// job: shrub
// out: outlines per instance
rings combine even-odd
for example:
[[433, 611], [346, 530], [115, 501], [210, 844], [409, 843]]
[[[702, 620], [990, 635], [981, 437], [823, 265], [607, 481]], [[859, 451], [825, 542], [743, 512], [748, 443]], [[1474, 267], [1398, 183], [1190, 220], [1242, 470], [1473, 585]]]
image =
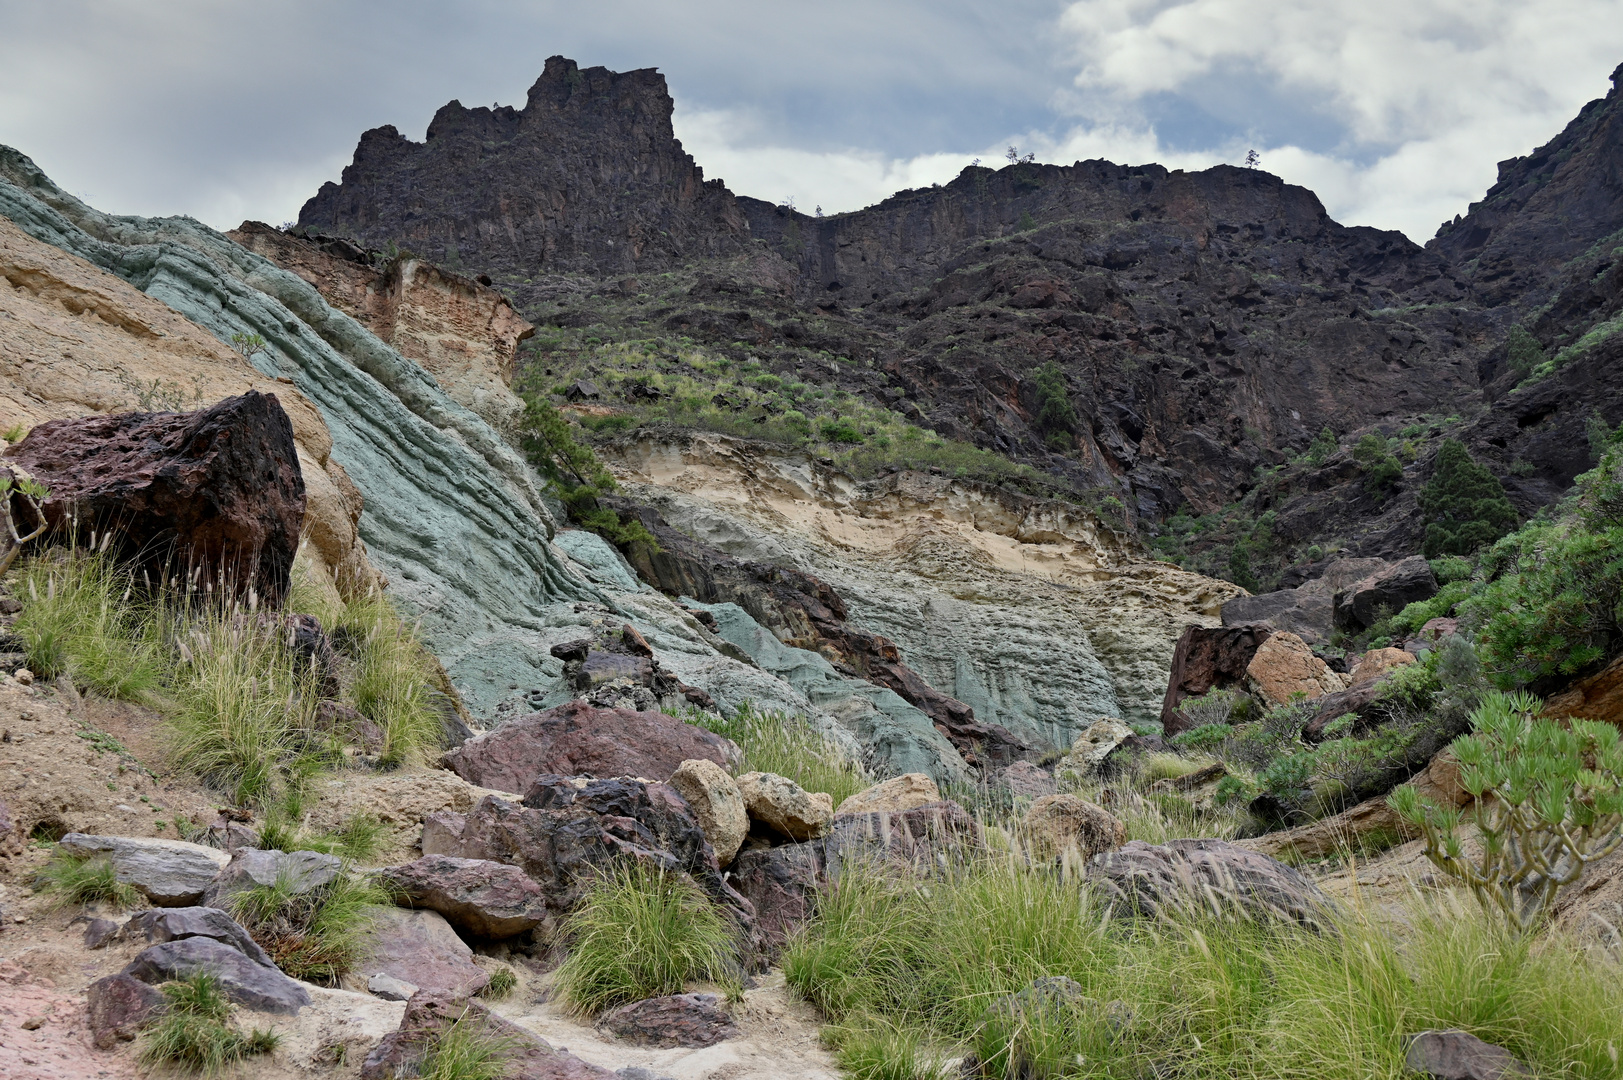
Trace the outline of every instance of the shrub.
[[1448, 438], [1439, 450], [1434, 471], [1419, 499], [1426, 524], [1423, 552], [1429, 558], [1445, 555], [1469, 556], [1483, 545], [1494, 542], [1516, 526], [1516, 515], [1500, 483], [1489, 470], [1473, 461], [1463, 443]]
[[1386, 495], [1402, 478], [1402, 466], [1390, 450], [1388, 440], [1379, 434], [1371, 433], [1362, 437], [1354, 447], [1353, 456], [1364, 472], [1366, 491], [1380, 499], [1384, 499]]
[[1623, 740], [1615, 726], [1593, 721], [1572, 719], [1567, 726], [1541, 716], [1541, 703], [1530, 695], [1488, 695], [1471, 716], [1475, 731], [1452, 742], [1450, 749], [1460, 765], [1460, 785], [1476, 800], [1467, 818], [1480, 832], [1481, 855], [1467, 857], [1459, 832], [1462, 816], [1454, 807], [1440, 807], [1406, 786], [1391, 796], [1392, 807], [1424, 832], [1428, 859], [1471, 888], [1483, 906], [1496, 908], [1515, 930], [1524, 932], [1542, 924], [1559, 890], [1578, 881], [1587, 865], [1623, 846]]
[[503, 999], [511, 995], [518, 983], [517, 976], [511, 967], [503, 964], [497, 966], [491, 971], [488, 983], [480, 992], [480, 996], [494, 1000]]
[[627, 859], [605, 874], [589, 891], [563, 927], [570, 949], [556, 976], [555, 989], [574, 1011], [588, 1017], [621, 1004], [681, 992], [689, 980], [705, 979], [736, 983], [740, 975], [735, 925], [688, 880]]
[[331, 625], [333, 631], [356, 662], [352, 693], [355, 707], [384, 733], [380, 761], [386, 765], [426, 763], [444, 748], [444, 722], [432, 699], [438, 663], [421, 644], [415, 631], [402, 622], [386, 594], [375, 590], [348, 600]]
[[141, 894], [132, 886], [119, 881], [111, 860], [105, 856], [82, 857], [58, 847], [36, 876], [35, 887], [52, 896], [53, 906], [60, 907], [105, 902], [119, 908], [134, 907], [142, 901]]
[[1036, 392], [1038, 406], [1036, 419], [1039, 429], [1046, 435], [1057, 433], [1074, 434], [1077, 426], [1077, 416], [1070, 400], [1063, 370], [1056, 361], [1049, 360], [1035, 370], [1032, 377]]
[[1339, 442], [1335, 434], [1329, 426], [1324, 426], [1311, 443], [1306, 454], [1308, 462], [1315, 467], [1321, 466], [1338, 450]]
[[530, 393], [523, 395], [525, 409], [517, 424], [518, 443], [527, 458], [563, 502], [571, 520], [620, 546], [641, 542], [658, 550], [653, 535], [636, 519], [622, 519], [616, 512], [599, 505], [599, 498], [617, 489], [617, 483], [590, 448], [575, 440], [563, 415], [544, 397]]
[[389, 904], [389, 895], [373, 881], [349, 873], [346, 867], [329, 883], [301, 892], [296, 878], [284, 871], [273, 884], [252, 886], [231, 895], [231, 913], [289, 977], [335, 986], [360, 958], [376, 906]]
[[1511, 370], [1524, 379], [1548, 360], [1547, 354], [1536, 338], [1523, 325], [1517, 324], [1510, 329], [1507, 340], [1507, 359]]
[[864, 441], [862, 433], [848, 420], [841, 419], [821, 422], [819, 432], [822, 438], [830, 442], [849, 444], [859, 444]]
[[167, 1004], [166, 1013], [146, 1038], [140, 1056], [143, 1063], [156, 1066], [167, 1065], [205, 1074], [217, 1073], [226, 1066], [247, 1057], [273, 1052], [281, 1040], [272, 1032], [256, 1029], [246, 1036], [229, 1026], [230, 1003], [212, 975], [199, 973], [186, 980], [165, 984], [162, 988]]

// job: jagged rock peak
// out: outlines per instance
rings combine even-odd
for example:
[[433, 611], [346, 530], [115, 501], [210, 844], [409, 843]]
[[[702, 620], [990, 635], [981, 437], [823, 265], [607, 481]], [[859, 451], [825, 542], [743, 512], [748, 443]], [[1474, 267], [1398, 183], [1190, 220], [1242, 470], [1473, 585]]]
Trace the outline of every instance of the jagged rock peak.
[[347, 235], [375, 247], [393, 242], [455, 268], [465, 264], [496, 272], [629, 274], [703, 256], [739, 251], [749, 231], [732, 195], [720, 181], [708, 181], [674, 135], [671, 118], [674, 106], [663, 77], [654, 68], [618, 73], [554, 55], [528, 93], [525, 107], [467, 108], [455, 100], [438, 110], [422, 143], [412, 142], [391, 125], [364, 132], [339, 184], [327, 183], [301, 210], [299, 225]]

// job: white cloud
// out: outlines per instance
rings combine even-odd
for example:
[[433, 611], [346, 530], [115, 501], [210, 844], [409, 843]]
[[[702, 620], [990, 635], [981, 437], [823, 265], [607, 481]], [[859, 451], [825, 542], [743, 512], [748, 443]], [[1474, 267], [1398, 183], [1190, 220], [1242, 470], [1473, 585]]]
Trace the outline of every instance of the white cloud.
[[1606, 93], [1606, 77], [1623, 56], [1623, 0], [1363, 0], [1080, 0], [1064, 10], [1059, 26], [1072, 41], [1079, 70], [1075, 83], [1078, 106], [1120, 124], [1138, 110], [1140, 133], [1154, 135], [1144, 110], [1168, 94], [1198, 108], [1201, 88], [1228, 77], [1261, 76], [1281, 111], [1314, 107], [1343, 131], [1341, 146], [1315, 152], [1289, 142], [1260, 147], [1269, 170], [1316, 190], [1334, 215], [1345, 222], [1401, 229], [1421, 242], [1494, 182], [1496, 161], [1526, 153], [1559, 132], [1585, 101]]

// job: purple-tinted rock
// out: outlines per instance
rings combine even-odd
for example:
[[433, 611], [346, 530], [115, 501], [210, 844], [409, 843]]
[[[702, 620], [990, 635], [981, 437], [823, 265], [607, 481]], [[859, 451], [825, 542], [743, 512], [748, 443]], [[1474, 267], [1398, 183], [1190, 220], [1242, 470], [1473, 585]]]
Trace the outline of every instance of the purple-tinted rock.
[[214, 976], [230, 1000], [261, 1011], [293, 1014], [311, 1001], [305, 989], [274, 966], [259, 964], [235, 948], [208, 937], [189, 937], [156, 945], [140, 953], [122, 972], [141, 981], [154, 984], [188, 978], [200, 972]]
[[360, 1080], [395, 1080], [416, 1075], [431, 1042], [457, 1022], [477, 1025], [504, 1044], [508, 1058], [506, 1080], [615, 1080], [615, 1074], [554, 1048], [543, 1039], [489, 1011], [482, 1003], [445, 993], [423, 990], [411, 997], [397, 1030], [386, 1035], [365, 1059], [360, 1071]]
[[160, 989], [127, 974], [120, 973], [97, 980], [87, 988], [88, 1022], [95, 1047], [102, 1050], [112, 1050], [119, 1041], [132, 1041], [144, 1026], [157, 1018], [165, 1007], [165, 997]]
[[384, 908], [376, 911], [367, 934], [363, 953], [354, 968], [362, 977], [383, 974], [428, 991], [442, 992], [461, 998], [469, 997], [489, 983], [489, 974], [472, 961], [472, 952], [438, 911]]
[[1507, 1050], [1459, 1030], [1426, 1031], [1414, 1037], [1406, 1053], [1405, 1066], [1415, 1073], [1438, 1080], [1505, 1080], [1529, 1076], [1531, 1072]]
[[248, 933], [222, 909], [194, 906], [185, 908], [153, 909], [132, 916], [125, 928], [125, 935], [143, 934], [147, 940], [160, 943], [186, 938], [199, 937], [209, 938], [236, 949], [255, 962], [267, 966], [274, 966], [274, 961]]
[[722, 1009], [718, 995], [705, 993], [685, 993], [647, 999], [622, 1006], [607, 1012], [599, 1021], [599, 1027], [636, 1044], [665, 1048], [677, 1047], [702, 1048], [737, 1036], [739, 1032], [730, 1015]]
[[441, 855], [427, 855], [411, 863], [382, 869], [378, 875], [402, 906], [431, 909], [443, 915], [451, 924], [473, 936], [488, 939], [508, 938], [547, 923], [549, 915], [543, 890], [519, 868], [498, 862]]

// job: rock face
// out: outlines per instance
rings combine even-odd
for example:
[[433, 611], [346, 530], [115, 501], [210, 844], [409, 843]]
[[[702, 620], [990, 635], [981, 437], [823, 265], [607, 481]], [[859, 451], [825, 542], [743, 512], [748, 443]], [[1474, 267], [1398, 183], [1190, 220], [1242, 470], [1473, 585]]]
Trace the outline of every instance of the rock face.
[[835, 817], [831, 797], [825, 793], [809, 793], [787, 778], [772, 773], [752, 772], [738, 778], [738, 786], [749, 818], [785, 838], [796, 842], [814, 839], [826, 833]]
[[1619, 657], [1600, 672], [1578, 681], [1566, 690], [1547, 699], [1545, 705], [1545, 713], [1553, 717], [1574, 717], [1603, 721], [1623, 729], [1623, 657]]
[[258, 963], [237, 949], [214, 938], [197, 936], [177, 939], [145, 949], [121, 972], [149, 984], [189, 978], [200, 971], [217, 978], [223, 992], [234, 1002], [265, 1012], [294, 1013], [311, 1002], [307, 990], [272, 965]]
[[1274, 633], [1266, 627], [1226, 625], [1220, 628], [1189, 627], [1178, 640], [1173, 655], [1170, 675], [1160, 717], [1164, 732], [1170, 736], [1189, 729], [1194, 725], [1177, 710], [1184, 698], [1203, 694], [1213, 689], [1226, 689], [1243, 684], [1249, 666], [1260, 648]]
[[515, 867], [483, 860], [463, 859], [440, 855], [428, 855], [411, 863], [382, 869], [378, 875], [400, 905], [436, 911], [453, 925], [472, 937], [495, 940], [511, 937], [544, 924], [549, 916], [542, 889]]
[[445, 918], [436, 911], [379, 908], [367, 933], [363, 954], [355, 963], [355, 971], [362, 976], [384, 975], [427, 991], [441, 992], [466, 999], [489, 983], [489, 974], [473, 962], [471, 949], [455, 932]]
[[1225, 627], [1261, 626], [1273, 631], [1290, 631], [1311, 645], [1326, 643], [1335, 629], [1333, 600], [1336, 593], [1373, 574], [1388, 568], [1392, 565], [1379, 558], [1343, 558], [1329, 561], [1312, 579], [1294, 587], [1254, 596], [1235, 597], [1222, 606], [1222, 620]]
[[481, 734], [445, 755], [445, 764], [465, 780], [483, 787], [523, 793], [541, 773], [604, 778], [626, 776], [666, 781], [686, 759], [704, 759], [723, 765], [739, 756], [730, 742], [699, 727], [657, 712], [597, 708], [583, 701], [575, 701], [508, 723], [497, 730]]
[[181, 907], [196, 904], [231, 857], [217, 849], [181, 841], [105, 836], [68, 833], [58, 843], [71, 852], [89, 857], [104, 856], [111, 860], [118, 880], [137, 888], [156, 905]]
[[599, 1027], [636, 1044], [667, 1048], [672, 1047], [703, 1048], [737, 1036], [738, 1030], [731, 1017], [722, 1009], [718, 995], [704, 993], [673, 995], [648, 999], [619, 1007], [608, 1012], [599, 1020]]
[[[682, 258], [739, 252], [748, 243], [749, 229], [732, 196], [719, 181], [707, 182], [671, 132], [672, 102], [662, 77], [651, 69], [617, 73], [554, 56], [530, 90], [524, 109], [468, 109], [453, 101], [435, 115], [423, 144], [409, 142], [391, 126], [365, 132], [339, 185], [328, 183], [300, 211], [299, 225], [357, 237], [376, 247], [395, 240], [440, 263], [535, 273], [625, 275], [667, 268]], [[604, 216], [595, 208], [623, 207]]]
[[1268, 857], [1223, 841], [1182, 839], [1157, 846], [1132, 840], [1116, 851], [1097, 856], [1088, 864], [1087, 877], [1098, 884], [1117, 912], [1124, 917], [1174, 915], [1260, 918], [1293, 922], [1312, 929], [1325, 929], [1331, 904], [1318, 887], [1294, 869]]
[[1346, 685], [1301, 639], [1285, 631], [1271, 636], [1257, 650], [1246, 670], [1248, 684], [1267, 705], [1276, 706], [1288, 704], [1299, 694], [1310, 700], [1343, 690]]
[[1072, 851], [1082, 860], [1119, 848], [1127, 839], [1126, 829], [1122, 822], [1100, 807], [1072, 795], [1056, 794], [1037, 799], [1026, 815], [1025, 823], [1035, 856], [1049, 859], [1062, 858]]
[[194, 413], [136, 413], [47, 422], [36, 427], [6, 454], [52, 491], [43, 508], [54, 529], [113, 529], [125, 558], [143, 558], [154, 579], [180, 576], [246, 593], [251, 589], [274, 604], [285, 595], [305, 513], [305, 492], [292, 425], [276, 396], [250, 391]]
[[501, 429], [513, 423], [523, 404], [511, 390], [518, 347], [535, 329], [515, 312], [510, 302], [493, 287], [411, 257], [389, 258], [334, 237], [302, 237], [250, 220], [226, 236], [309, 282], [330, 302], [402, 354], [424, 367], [453, 399]]
[[732, 862], [749, 830], [750, 821], [743, 794], [738, 783], [717, 763], [705, 759], [685, 760], [671, 777], [670, 784], [682, 795], [714, 849], [718, 865], [725, 867]]

